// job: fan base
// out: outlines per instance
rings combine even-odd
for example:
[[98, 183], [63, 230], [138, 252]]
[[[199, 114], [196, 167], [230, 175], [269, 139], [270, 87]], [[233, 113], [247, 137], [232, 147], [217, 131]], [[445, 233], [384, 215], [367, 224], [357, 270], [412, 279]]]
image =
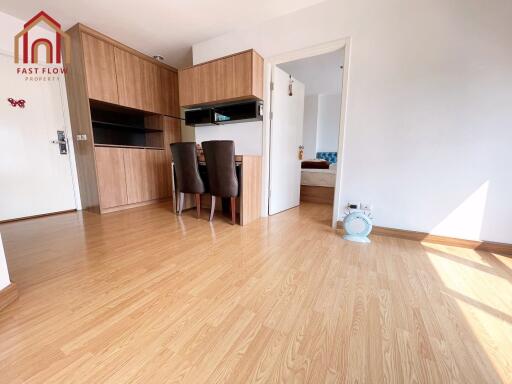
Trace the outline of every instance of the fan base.
[[344, 234], [343, 239], [356, 242], [363, 243], [369, 243], [371, 242], [369, 238], [365, 236], [349, 235], [345, 235]]

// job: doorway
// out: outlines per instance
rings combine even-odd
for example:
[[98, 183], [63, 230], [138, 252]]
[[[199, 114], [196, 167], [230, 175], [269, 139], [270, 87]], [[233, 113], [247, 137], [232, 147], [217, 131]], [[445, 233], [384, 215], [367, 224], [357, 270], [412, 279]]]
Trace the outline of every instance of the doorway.
[[341, 168], [339, 161], [342, 157], [340, 150], [343, 144], [344, 108], [344, 84], [346, 56], [346, 45], [343, 41], [322, 47], [316, 47], [299, 52], [295, 52], [271, 59], [271, 83], [270, 102], [271, 106], [269, 130], [269, 176], [268, 213], [272, 215], [297, 206], [302, 202], [311, 202], [332, 205], [333, 223], [337, 216], [338, 196], [340, 188]]
[[[0, 130], [0, 222], [72, 210], [79, 208], [77, 187], [73, 170], [71, 153], [73, 149], [67, 139], [69, 128], [65, 107], [67, 103], [63, 95], [64, 79], [45, 81], [28, 80], [23, 76], [17, 74], [12, 56], [0, 53]], [[15, 101], [24, 100], [23, 107], [18, 103], [14, 106], [8, 99]]]

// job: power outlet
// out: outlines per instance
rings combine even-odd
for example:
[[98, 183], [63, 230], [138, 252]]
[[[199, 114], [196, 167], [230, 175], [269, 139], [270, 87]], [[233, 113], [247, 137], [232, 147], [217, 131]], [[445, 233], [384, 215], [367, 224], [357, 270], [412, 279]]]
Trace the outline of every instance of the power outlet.
[[371, 211], [373, 208], [372, 204], [368, 203], [361, 203], [360, 205], [360, 209], [366, 211]]
[[356, 202], [348, 202], [347, 204], [347, 208], [352, 209], [359, 209], [360, 203]]

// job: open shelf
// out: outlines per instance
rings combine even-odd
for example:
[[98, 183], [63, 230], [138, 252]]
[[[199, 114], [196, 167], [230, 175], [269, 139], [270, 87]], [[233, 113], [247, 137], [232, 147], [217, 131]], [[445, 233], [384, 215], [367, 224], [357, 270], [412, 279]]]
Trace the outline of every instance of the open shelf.
[[95, 125], [99, 125], [114, 128], [124, 129], [137, 130], [147, 132], [162, 132], [162, 130], [160, 129], [146, 128], [144, 127], [134, 126], [127, 124], [112, 122], [103, 121], [97, 120], [92, 120], [93, 127]]
[[152, 126], [148, 126], [147, 121], [148, 115], [141, 111], [127, 109], [97, 102], [90, 103], [92, 125], [94, 138], [94, 144], [97, 146], [104, 146], [128, 148], [146, 148], [163, 149], [164, 137], [163, 128]]

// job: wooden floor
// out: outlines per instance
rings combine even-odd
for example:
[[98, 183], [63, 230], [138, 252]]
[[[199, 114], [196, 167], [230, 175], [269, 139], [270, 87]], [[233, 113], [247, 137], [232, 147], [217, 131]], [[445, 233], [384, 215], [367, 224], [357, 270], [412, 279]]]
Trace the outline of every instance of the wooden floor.
[[498, 255], [375, 236], [371, 245], [346, 242], [330, 229], [330, 205], [304, 204], [300, 207], [244, 227], [229, 225], [228, 220], [217, 216], [213, 224], [197, 219], [188, 211], [182, 219], [172, 214], [166, 205], [144, 207], [105, 215], [73, 213], [0, 225], [12, 276], [19, 288], [20, 298], [0, 314], [0, 383], [251, 383], [283, 382], [338, 383], [489, 383], [512, 382], [512, 259]]

